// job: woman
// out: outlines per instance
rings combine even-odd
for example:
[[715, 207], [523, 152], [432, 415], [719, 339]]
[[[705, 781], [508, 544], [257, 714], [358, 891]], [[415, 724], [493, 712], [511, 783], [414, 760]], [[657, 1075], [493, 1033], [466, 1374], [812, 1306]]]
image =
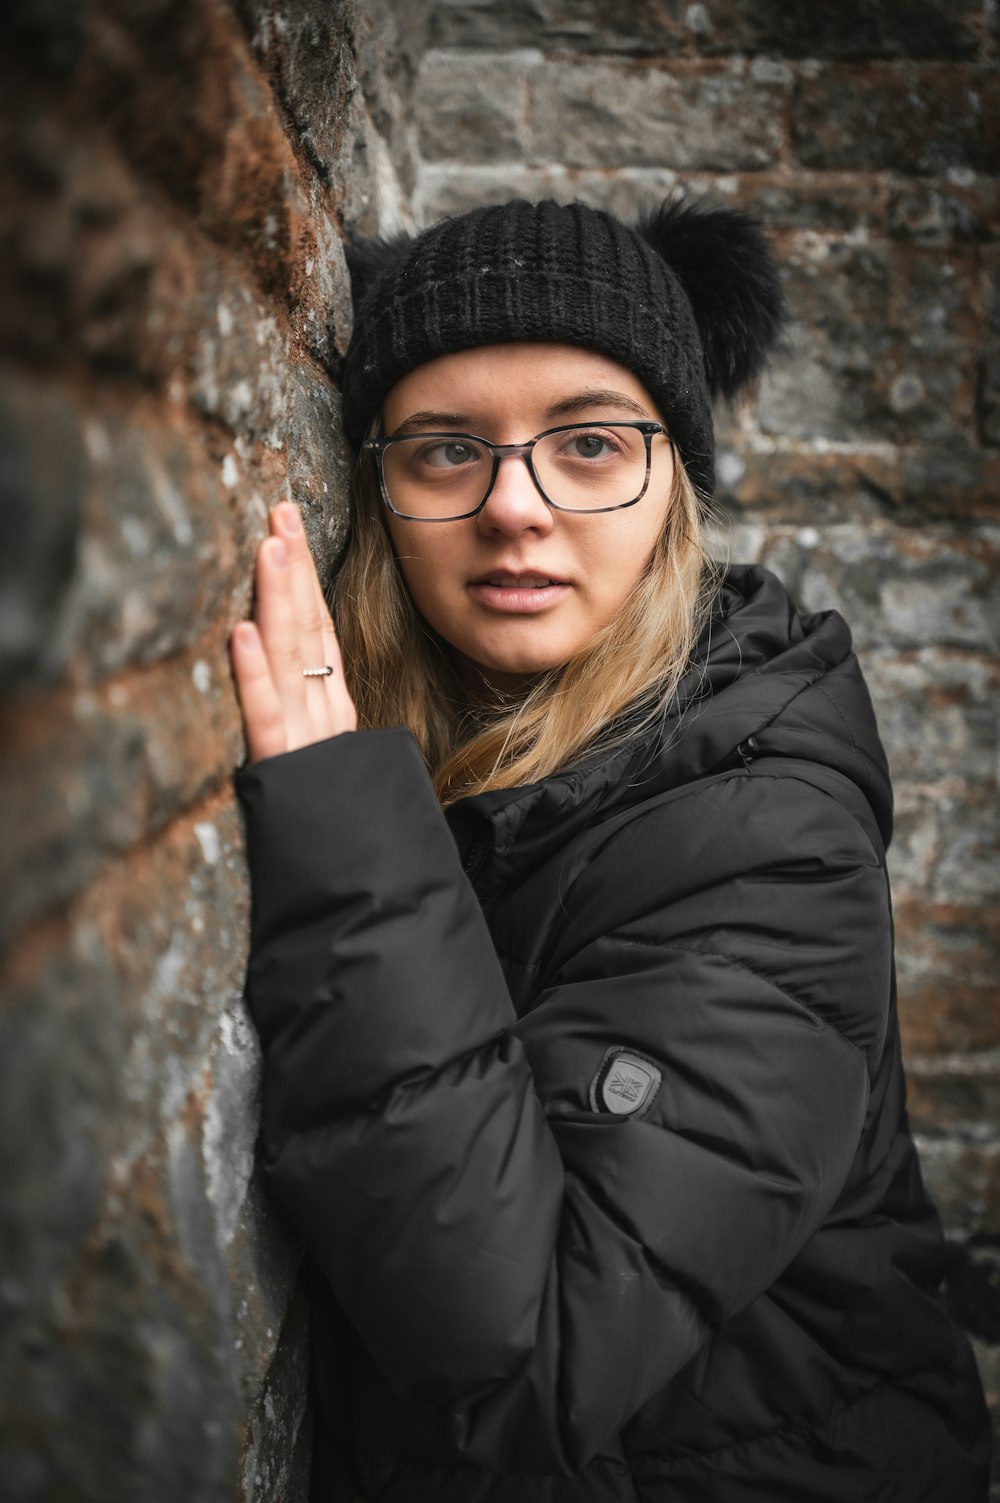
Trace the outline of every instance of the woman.
[[349, 548], [336, 585], [334, 634], [294, 506], [278, 506], [259, 556], [257, 621], [234, 632], [233, 657], [250, 752], [238, 782], [247, 817], [255, 909], [247, 993], [264, 1045], [264, 1166], [348, 1323], [330, 1335], [317, 1305], [320, 1392], [345, 1347], [350, 1421], [321, 1410], [319, 1439], [349, 1427], [365, 1496], [375, 1500], [637, 1500], [650, 1503], [984, 1499], [986, 1417], [971, 1357], [939, 1303], [942, 1244], [907, 1131], [896, 1024], [885, 853], [892, 805], [885, 761], [846, 626], [835, 613], [801, 617], [766, 570], [713, 568], [704, 553], [704, 504], [714, 474], [710, 398], [738, 394], [760, 370], [784, 314], [776, 272], [758, 227], [740, 214], [671, 203], [634, 230], [587, 207], [517, 202], [476, 211], [354, 256], [356, 327], [344, 374], [345, 427], [360, 453]]

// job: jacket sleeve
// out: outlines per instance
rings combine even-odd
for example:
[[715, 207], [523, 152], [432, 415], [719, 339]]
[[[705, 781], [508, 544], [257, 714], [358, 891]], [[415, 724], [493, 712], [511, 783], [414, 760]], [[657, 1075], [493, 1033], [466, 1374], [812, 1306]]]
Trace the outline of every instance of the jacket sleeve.
[[[468, 1460], [503, 1472], [576, 1472], [690, 1359], [712, 1330], [767, 1289], [823, 1219], [845, 1181], [866, 1116], [869, 1062], [878, 1054], [885, 1022], [890, 946], [885, 884], [876, 856], [851, 817], [821, 791], [783, 779], [734, 777], [624, 824], [570, 885], [538, 1003], [518, 1022], [482, 912], [408, 732], [356, 732], [254, 766], [237, 779], [247, 821], [254, 902], [247, 996], [264, 1045], [262, 1156], [269, 1179], [382, 1371], [401, 1396], [437, 1416]], [[601, 1110], [591, 1086], [608, 1049], [637, 1050], [663, 1077], [650, 1109], [637, 1118]]]

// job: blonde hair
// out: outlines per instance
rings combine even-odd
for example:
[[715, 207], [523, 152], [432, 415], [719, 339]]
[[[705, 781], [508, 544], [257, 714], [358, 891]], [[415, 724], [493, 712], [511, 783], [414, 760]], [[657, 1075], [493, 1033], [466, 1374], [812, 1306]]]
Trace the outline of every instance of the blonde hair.
[[[364, 729], [406, 725], [416, 738], [442, 805], [471, 794], [528, 784], [579, 761], [596, 743], [612, 745], [667, 714], [716, 595], [720, 573], [707, 554], [705, 538], [709, 510], [678, 459], [665, 523], [647, 567], [613, 620], [564, 664], [541, 675], [516, 702], [471, 703], [457, 675], [448, 646], [423, 620], [410, 598], [392, 548], [373, 462], [364, 453], [355, 468], [352, 490], [353, 521], [343, 562], [332, 589], [332, 608], [344, 654], [345, 672]], [[629, 711], [628, 729], [614, 729]]]

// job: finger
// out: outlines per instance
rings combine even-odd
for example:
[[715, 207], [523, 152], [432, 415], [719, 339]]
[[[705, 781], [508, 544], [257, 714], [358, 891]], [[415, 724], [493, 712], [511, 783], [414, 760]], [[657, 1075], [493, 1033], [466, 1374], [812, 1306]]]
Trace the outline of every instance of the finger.
[[251, 622], [242, 622], [234, 630], [230, 639], [230, 653], [245, 732], [250, 764], [287, 750], [287, 738], [281, 705], [271, 677], [268, 661], [256, 627]]
[[[300, 655], [303, 667], [318, 667], [327, 662], [325, 651], [328, 645], [331, 626], [298, 508], [293, 503], [282, 503], [271, 512], [270, 522], [272, 533], [284, 541], [288, 554], [288, 566], [292, 603], [298, 627]], [[324, 680], [312, 680], [313, 686], [322, 686]]]
[[300, 629], [300, 653], [303, 668], [328, 665], [334, 669], [332, 676], [307, 678], [307, 702], [314, 703], [321, 694], [333, 719], [333, 733], [355, 728], [357, 720], [355, 708], [346, 684], [340, 647], [297, 507], [287, 501], [275, 507], [270, 518], [272, 534], [284, 541], [288, 550], [293, 603]]
[[300, 648], [299, 628], [293, 600], [286, 546], [279, 537], [264, 539], [258, 551], [256, 577], [257, 590], [256, 619], [271, 675], [283, 712], [290, 749], [330, 733], [322, 723], [314, 728], [306, 681], [302, 674], [303, 663]]

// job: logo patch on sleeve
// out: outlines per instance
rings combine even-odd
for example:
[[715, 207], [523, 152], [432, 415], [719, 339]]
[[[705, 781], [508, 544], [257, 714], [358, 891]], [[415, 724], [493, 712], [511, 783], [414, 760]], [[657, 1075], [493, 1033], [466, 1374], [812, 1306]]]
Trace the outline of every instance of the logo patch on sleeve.
[[591, 1085], [590, 1097], [593, 1109], [621, 1115], [639, 1115], [650, 1107], [662, 1083], [662, 1073], [651, 1061], [636, 1053], [622, 1048], [611, 1048], [605, 1055]]

